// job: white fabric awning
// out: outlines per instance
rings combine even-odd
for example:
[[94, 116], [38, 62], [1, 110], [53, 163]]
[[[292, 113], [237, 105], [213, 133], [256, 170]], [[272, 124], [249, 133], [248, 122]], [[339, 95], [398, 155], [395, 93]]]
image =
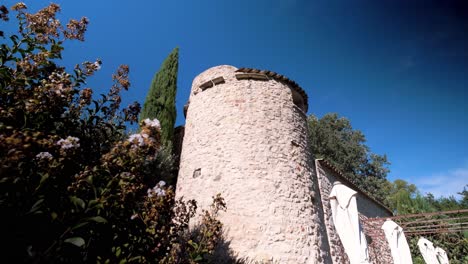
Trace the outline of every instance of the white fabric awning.
[[439, 262], [436, 256], [436, 254], [435, 250], [433, 246], [433, 243], [426, 239], [421, 237], [418, 241], [418, 246], [421, 253], [423, 257], [426, 264], [439, 264]]
[[335, 182], [329, 196], [333, 220], [336, 230], [351, 264], [360, 264], [369, 263], [367, 244], [366, 240], [359, 223], [359, 218], [357, 209], [356, 196], [355, 196], [357, 192], [338, 182]]
[[435, 250], [436, 256], [440, 263], [441, 264], [449, 264], [449, 260], [445, 250], [439, 247], [436, 247]]
[[405, 236], [402, 228], [392, 220], [387, 219], [381, 228], [384, 230], [385, 236], [389, 244], [394, 264], [412, 264], [412, 260], [410, 250]]

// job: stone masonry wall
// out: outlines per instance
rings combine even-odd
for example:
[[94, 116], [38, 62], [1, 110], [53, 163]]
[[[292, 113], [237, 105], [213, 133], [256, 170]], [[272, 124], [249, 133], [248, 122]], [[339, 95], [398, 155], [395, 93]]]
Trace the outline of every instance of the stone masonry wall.
[[391, 255], [390, 247], [385, 237], [385, 233], [381, 228], [385, 220], [383, 218], [378, 221], [365, 221], [369, 218], [360, 214], [360, 219], [363, 224], [364, 233], [366, 234], [367, 240], [369, 247], [369, 257], [373, 260], [372, 264], [393, 264], [393, 259]]
[[[225, 227], [226, 237], [230, 242], [231, 248], [241, 257], [259, 261], [269, 261], [279, 263], [330, 263], [324, 226], [319, 215], [321, 208], [315, 204], [319, 197], [317, 186], [313, 181], [315, 174], [312, 158], [308, 150], [307, 126], [305, 113], [293, 103], [291, 89], [284, 83], [272, 79], [264, 80], [237, 80], [235, 76], [236, 67], [224, 65], [210, 68], [194, 79], [188, 107], [177, 188], [176, 192], [177, 196], [196, 200], [202, 209], [208, 208], [212, 196], [221, 193], [227, 204], [227, 212], [219, 216]], [[224, 81], [202, 91], [199, 86], [217, 77], [223, 77]]]
[[339, 181], [358, 192], [356, 198], [359, 217], [363, 226], [364, 233], [366, 234], [369, 250], [369, 255], [371, 262], [375, 264], [380, 263], [392, 263], [392, 259], [389, 246], [384, 236], [381, 236], [382, 232], [368, 225], [365, 221], [367, 218], [392, 216], [391, 212], [386, 208], [371, 199], [361, 191], [350, 185], [347, 179], [342, 176], [329, 166], [327, 162], [322, 160], [316, 160], [315, 163], [324, 216], [324, 220], [333, 263], [340, 264], [350, 262], [345, 252], [342, 244], [334, 226], [329, 198], [329, 194], [335, 181]]

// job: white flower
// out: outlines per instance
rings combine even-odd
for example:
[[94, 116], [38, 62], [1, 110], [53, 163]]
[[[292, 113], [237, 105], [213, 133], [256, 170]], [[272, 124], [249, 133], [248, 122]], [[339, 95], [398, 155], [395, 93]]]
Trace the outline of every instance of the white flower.
[[35, 158], [40, 159], [46, 159], [48, 160], [53, 159], [52, 153], [51, 155], [49, 152], [41, 152], [35, 156], [37, 157]]
[[100, 64], [97, 60], [95, 63], [94, 61], [94, 65], [96, 69], [96, 70], [100, 70], [101, 68], [101, 62]]
[[146, 126], [158, 128], [160, 129], [161, 127], [160, 122], [159, 120], [155, 118], [152, 120], [148, 118], [144, 120], [143, 121], [144, 125]]
[[165, 190], [161, 188], [167, 184], [163, 181], [160, 181], [159, 183], [155, 185], [152, 189], [148, 189], [147, 192], [149, 198], [150, 198], [156, 195], [156, 196], [160, 197], [161, 196], [165, 196], [166, 194]]
[[162, 189], [158, 187], [159, 188], [154, 188], [153, 191], [158, 197], [163, 196], [167, 193], [164, 192], [166, 191]]
[[60, 145], [61, 149], [65, 149], [64, 150], [72, 148], [76, 148], [80, 147], [79, 140], [79, 138], [75, 137], [68, 136], [66, 139], [60, 139], [57, 143], [57, 145]]
[[134, 134], [130, 135], [128, 141], [134, 144], [139, 146], [143, 146], [146, 145], [145, 138], [146, 140], [149, 136], [147, 134], [143, 133], [137, 133], [139, 134]]
[[139, 147], [137, 146], [141, 147], [144, 146], [148, 144], [148, 141], [153, 142], [156, 140], [147, 134], [143, 132], [140, 133], [129, 135], [128, 141], [132, 143], [133, 144], [132, 148]]
[[165, 194], [165, 190], [158, 188], [154, 189], [153, 188], [154, 195], [155, 193], [158, 197], [165, 196], [166, 192]]
[[138, 214], [134, 214], [129, 218], [132, 220], [136, 219], [138, 216]]
[[151, 198], [153, 197], [153, 193], [152, 189], [148, 189], [147, 191], [147, 195], [150, 199]]

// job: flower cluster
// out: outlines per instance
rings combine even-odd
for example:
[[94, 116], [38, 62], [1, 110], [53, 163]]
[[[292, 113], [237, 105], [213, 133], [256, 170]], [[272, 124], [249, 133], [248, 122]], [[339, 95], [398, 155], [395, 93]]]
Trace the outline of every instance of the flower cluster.
[[91, 102], [93, 92], [92, 89], [88, 88], [86, 88], [81, 91], [80, 92], [80, 106], [82, 106], [90, 104]]
[[63, 98], [66, 98], [72, 90], [70, 78], [71, 77], [68, 73], [54, 71], [51, 75], [49, 75], [48, 79], [43, 79], [39, 88], [40, 89], [42, 88], [44, 92], [45, 92], [51, 96], [55, 96]]
[[159, 136], [160, 124], [159, 120], [155, 119], [146, 119], [141, 122], [141, 124], [142, 128], [140, 133], [133, 134], [129, 136], [128, 141], [132, 144], [132, 148], [141, 147], [149, 145], [151, 145], [155, 142], [157, 142], [156, 136]]
[[126, 121], [130, 121], [131, 124], [133, 124], [133, 122], [137, 122], [139, 113], [140, 113], [141, 107], [139, 103], [138, 102], [134, 102], [134, 103], [128, 106], [127, 108], [123, 109], [124, 115], [125, 115], [125, 119]]
[[49, 43], [51, 39], [59, 36], [59, 30], [61, 26], [60, 20], [56, 19], [56, 13], [60, 11], [60, 7], [56, 4], [52, 4], [47, 7], [41, 10], [35, 14], [26, 14], [27, 25], [31, 32], [35, 34], [38, 41], [42, 43]]
[[19, 11], [27, 8], [27, 6], [23, 3], [25, 2], [20, 2], [16, 3], [15, 5], [13, 5], [11, 9], [15, 11]]
[[162, 188], [167, 184], [163, 181], [161, 181], [155, 185], [152, 189], [148, 189], [147, 191], [147, 195], [150, 199], [151, 198], [155, 196], [160, 197], [160, 196], [164, 196], [166, 193], [164, 189]]
[[161, 128], [160, 121], [158, 119], [154, 119], [152, 120], [148, 118], [144, 120], [143, 119], [143, 124], [146, 126], [155, 128], [159, 129]]
[[49, 160], [53, 159], [53, 155], [48, 152], [41, 152], [37, 154], [36, 157], [37, 159], [42, 160]]
[[85, 17], [84, 17], [80, 19], [80, 21], [74, 19], [70, 20], [68, 24], [67, 25], [67, 29], [64, 33], [65, 37], [69, 39], [76, 39], [82, 41], [84, 41], [84, 34], [89, 23], [89, 20]]
[[74, 148], [78, 148], [80, 147], [79, 140], [80, 142], [79, 138], [70, 136], [69, 136], [65, 139], [61, 139], [57, 142], [57, 146], [58, 144], [62, 150], [65, 150]]
[[151, 140], [148, 135], [149, 134], [141, 133], [137, 133], [129, 136], [128, 141], [132, 143], [133, 145], [133, 147], [139, 146], [140, 147], [147, 145], [147, 141]]
[[102, 61], [99, 59], [98, 59], [94, 62], [86, 62], [82, 63], [84, 72], [87, 76], [91, 76], [97, 71], [101, 69]]

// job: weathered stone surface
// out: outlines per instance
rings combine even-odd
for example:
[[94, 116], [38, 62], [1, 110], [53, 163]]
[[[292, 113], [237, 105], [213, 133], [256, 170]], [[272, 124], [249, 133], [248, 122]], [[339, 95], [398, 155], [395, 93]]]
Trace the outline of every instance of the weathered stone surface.
[[363, 224], [364, 233], [366, 234], [369, 247], [369, 256], [373, 264], [393, 264], [393, 258], [392, 258], [390, 246], [386, 240], [384, 231], [381, 228], [385, 220], [380, 218], [379, 221], [373, 221], [367, 222], [368, 217], [362, 214], [361, 213], [360, 219]]
[[[330, 263], [324, 225], [320, 216], [321, 206], [315, 205], [319, 199], [313, 160], [308, 148], [307, 126], [305, 113], [293, 103], [291, 88], [286, 83], [271, 79], [267, 80], [235, 79], [236, 67], [224, 65], [208, 69], [194, 79], [187, 115], [176, 196], [197, 200], [202, 209], [207, 209], [211, 202], [211, 197], [220, 192], [225, 199], [229, 210], [219, 216], [226, 229], [226, 235], [232, 249], [241, 257], [262, 261], [271, 261], [279, 263]], [[218, 77], [224, 77], [224, 82], [201, 91], [200, 85]]]

